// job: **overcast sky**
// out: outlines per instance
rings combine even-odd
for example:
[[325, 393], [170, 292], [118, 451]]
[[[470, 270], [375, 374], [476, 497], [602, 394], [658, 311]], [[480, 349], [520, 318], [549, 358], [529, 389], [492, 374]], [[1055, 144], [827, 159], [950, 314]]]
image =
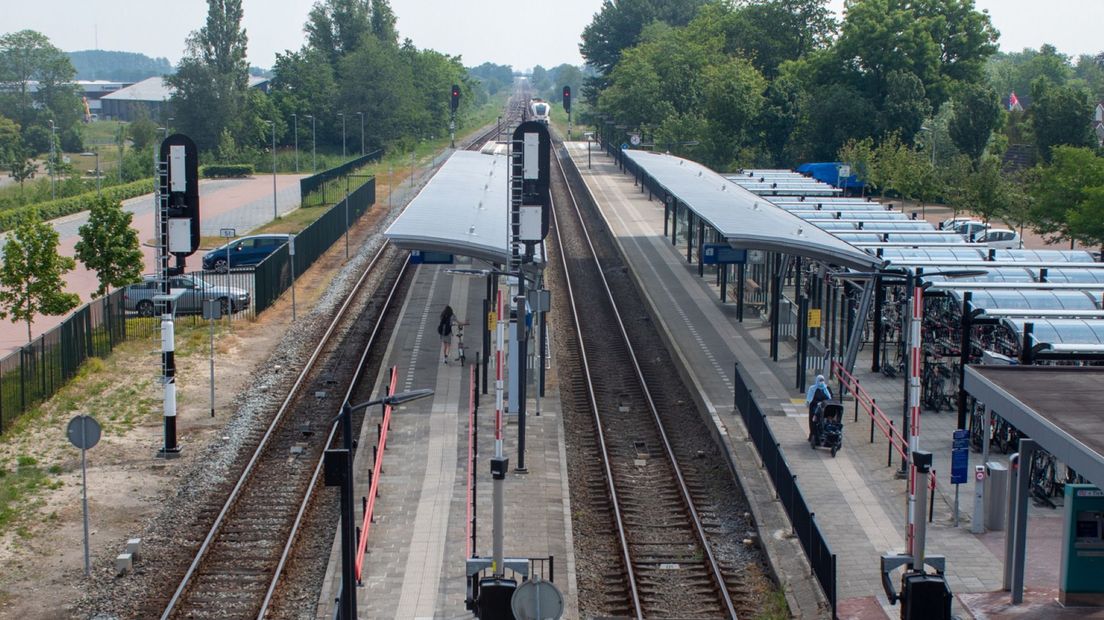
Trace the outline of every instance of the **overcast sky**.
[[[524, 70], [538, 64], [549, 67], [563, 63], [582, 64], [578, 51], [579, 34], [603, 3], [599, 0], [390, 0], [397, 15], [400, 36], [411, 38], [417, 46], [463, 56], [464, 65], [473, 66], [488, 61]], [[94, 49], [133, 51], [177, 61], [183, 52], [185, 36], [203, 25], [207, 4], [202, 0], [0, 0], [3, 33], [27, 28], [45, 33], [56, 45], [66, 51]], [[1104, 17], [1104, 0], [975, 0], [979, 9], [988, 9], [999, 32], [1002, 51], [1016, 51], [1050, 42], [1064, 53], [1074, 55], [1104, 51], [1099, 29]], [[299, 48], [305, 38], [301, 29], [313, 0], [244, 0], [244, 22], [249, 39], [250, 64], [267, 68], [273, 65], [275, 52]], [[842, 8], [843, 0], [829, 0], [835, 10]]]

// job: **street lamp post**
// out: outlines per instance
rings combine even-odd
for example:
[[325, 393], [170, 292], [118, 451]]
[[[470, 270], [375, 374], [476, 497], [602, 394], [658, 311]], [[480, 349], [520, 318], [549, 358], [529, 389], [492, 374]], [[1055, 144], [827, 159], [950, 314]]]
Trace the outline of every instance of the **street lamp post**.
[[53, 120], [48, 120], [50, 126], [51, 134], [50, 161], [50, 165], [49, 169], [51, 184], [51, 196], [53, 200], [56, 200], [56, 171], [57, 165], [56, 142], [56, 126]]
[[358, 110], [357, 114], [360, 118], [360, 139], [361, 137], [360, 155], [363, 157], [365, 153], [365, 144], [364, 121], [364, 113]]
[[[341, 471], [340, 479], [335, 483], [341, 486], [341, 572], [342, 577], [339, 601], [339, 619], [344, 620], [356, 620], [355, 562], [356, 538], [354, 519], [353, 482], [353, 462], [352, 413], [374, 405], [393, 406], [430, 396], [434, 393], [432, 389], [418, 389], [391, 395], [353, 405], [346, 401], [343, 405], [338, 417], [342, 427], [343, 441], [343, 448], [339, 450], [327, 450], [325, 456], [327, 463], [337, 463]], [[327, 478], [326, 484], [333, 486], [335, 481]]]
[[292, 112], [293, 124], [294, 145], [295, 161], [295, 172], [299, 174], [299, 157], [298, 146], [297, 123], [297, 114]]
[[342, 123], [342, 154], [343, 160], [346, 156], [346, 126], [345, 117], [344, 113], [339, 112], [338, 115], [341, 119]]
[[277, 198], [276, 165], [276, 126], [274, 120], [266, 121], [272, 128], [272, 170], [273, 192], [273, 201], [274, 219], [278, 219]]
[[307, 115], [305, 116], [311, 120], [312, 136], [312, 173], [316, 173], [316, 132], [315, 115]]

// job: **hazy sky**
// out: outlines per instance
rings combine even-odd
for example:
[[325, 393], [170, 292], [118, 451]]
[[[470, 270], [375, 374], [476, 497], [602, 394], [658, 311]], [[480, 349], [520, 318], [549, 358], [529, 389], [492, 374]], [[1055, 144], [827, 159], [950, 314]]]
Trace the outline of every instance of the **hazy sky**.
[[[578, 51], [579, 34], [603, 3], [599, 0], [390, 0], [397, 15], [400, 35], [411, 38], [417, 46], [462, 55], [465, 65], [472, 66], [488, 61], [524, 69], [539, 64], [549, 67], [563, 63], [582, 64]], [[183, 52], [185, 36], [203, 25], [207, 4], [202, 0], [0, 0], [0, 33], [29, 28], [45, 33], [59, 47], [68, 51], [93, 48], [132, 51], [169, 58], [174, 64]], [[1099, 26], [1104, 18], [1104, 0], [975, 0], [979, 9], [988, 9], [1001, 35], [1001, 49], [1015, 51], [1049, 42], [1068, 55], [1104, 52], [1104, 43], [1099, 36]], [[305, 38], [301, 29], [313, 0], [244, 0], [244, 22], [249, 39], [250, 64], [271, 68], [275, 52], [299, 48]], [[829, 0], [838, 11], [844, 0]]]

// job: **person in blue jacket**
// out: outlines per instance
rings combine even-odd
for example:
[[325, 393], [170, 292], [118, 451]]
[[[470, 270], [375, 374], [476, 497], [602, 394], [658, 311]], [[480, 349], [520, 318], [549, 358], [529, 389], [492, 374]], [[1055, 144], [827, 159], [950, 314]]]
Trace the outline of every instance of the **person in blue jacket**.
[[806, 396], [806, 404], [808, 409], [810, 436], [810, 440], [814, 431], [814, 427], [813, 423], [814, 417], [814, 413], [818, 404], [822, 401], [831, 399], [832, 395], [823, 375], [817, 375], [815, 382], [807, 389]]

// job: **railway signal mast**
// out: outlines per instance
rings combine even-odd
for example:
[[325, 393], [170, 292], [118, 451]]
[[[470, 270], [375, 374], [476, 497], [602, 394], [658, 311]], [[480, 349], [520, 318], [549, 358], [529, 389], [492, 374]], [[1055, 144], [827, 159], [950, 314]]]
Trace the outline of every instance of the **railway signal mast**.
[[451, 89], [450, 110], [450, 122], [449, 126], [450, 130], [450, 147], [455, 149], [455, 141], [456, 113], [458, 109], [460, 97], [460, 85], [454, 84]]
[[[180, 451], [176, 436], [175, 342], [173, 308], [174, 297], [171, 293], [170, 277], [183, 273], [186, 258], [199, 248], [200, 229], [198, 178], [198, 155], [195, 143], [183, 134], [175, 134], [162, 141], [156, 166], [155, 217], [158, 234], [157, 253], [157, 267], [161, 293], [153, 299], [163, 304], [161, 324], [163, 401], [164, 405], [164, 444], [156, 456], [167, 459], [178, 457]], [[176, 266], [169, 266], [169, 255], [176, 256]]]
[[571, 88], [568, 84], [563, 87], [562, 96], [564, 111], [568, 114], [568, 140], [571, 140], [572, 128], [571, 103]]

